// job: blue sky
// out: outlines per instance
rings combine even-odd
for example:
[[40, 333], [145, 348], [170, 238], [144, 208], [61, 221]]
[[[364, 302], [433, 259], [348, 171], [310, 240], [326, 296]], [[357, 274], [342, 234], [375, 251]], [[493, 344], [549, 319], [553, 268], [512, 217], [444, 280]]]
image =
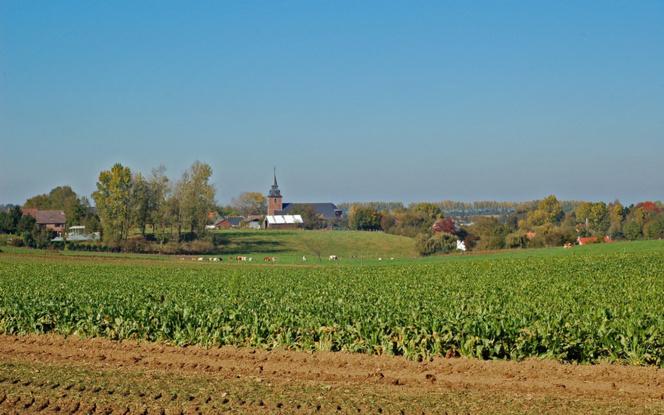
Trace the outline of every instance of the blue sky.
[[242, 191], [269, 191], [274, 165], [285, 202], [298, 202], [535, 200], [554, 194], [560, 199], [632, 203], [664, 199], [664, 1], [586, 2], [437, 1], [433, 2], [229, 2], [217, 1], [65, 2], [0, 0], [0, 203], [18, 203], [62, 185], [70, 185], [80, 195], [90, 196], [100, 172], [118, 162], [144, 174], [163, 164], [169, 177], [176, 180], [196, 159], [213, 167], [218, 202], [225, 204]]

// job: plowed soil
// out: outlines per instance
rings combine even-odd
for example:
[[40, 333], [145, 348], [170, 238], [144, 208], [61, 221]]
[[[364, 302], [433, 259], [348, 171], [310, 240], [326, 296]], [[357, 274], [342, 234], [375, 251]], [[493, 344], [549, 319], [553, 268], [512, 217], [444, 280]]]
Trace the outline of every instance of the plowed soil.
[[615, 364], [571, 365], [549, 361], [497, 362], [456, 358], [419, 362], [409, 361], [401, 357], [376, 356], [323, 352], [308, 353], [279, 350], [272, 351], [224, 347], [220, 348], [180, 347], [151, 343], [43, 335], [14, 336], [0, 335], [0, 413], [87, 413], [124, 414], [229, 413], [443, 413], [664, 413], [664, 370], [651, 367], [628, 367]]

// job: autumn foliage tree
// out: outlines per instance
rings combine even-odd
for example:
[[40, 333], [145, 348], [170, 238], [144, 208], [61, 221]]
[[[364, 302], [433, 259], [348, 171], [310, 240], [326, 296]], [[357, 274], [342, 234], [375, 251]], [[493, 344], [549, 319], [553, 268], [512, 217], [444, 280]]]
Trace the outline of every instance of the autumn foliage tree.
[[128, 167], [123, 167], [120, 163], [116, 163], [111, 170], [101, 172], [97, 184], [97, 190], [93, 192], [92, 196], [95, 201], [97, 213], [101, 219], [104, 233], [104, 238], [112, 241], [125, 240], [127, 239], [131, 221], [131, 195], [133, 183], [131, 171]]
[[380, 229], [381, 213], [370, 207], [360, 207], [352, 206], [349, 215], [349, 228], [357, 230], [376, 230]]
[[231, 200], [230, 206], [234, 209], [241, 215], [245, 217], [252, 215], [262, 215], [266, 213], [267, 207], [266, 197], [262, 194], [258, 192], [243, 192]]

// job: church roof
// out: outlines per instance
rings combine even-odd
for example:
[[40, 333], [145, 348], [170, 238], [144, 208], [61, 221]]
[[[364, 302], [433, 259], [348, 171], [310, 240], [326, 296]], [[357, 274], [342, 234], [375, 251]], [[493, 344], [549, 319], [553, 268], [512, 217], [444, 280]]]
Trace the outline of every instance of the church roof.
[[278, 211], [274, 211], [275, 215], [285, 215], [290, 213], [293, 208], [302, 206], [304, 207], [312, 205], [316, 210], [318, 214], [322, 215], [326, 219], [333, 219], [341, 215], [341, 211], [332, 203], [284, 203], [282, 206], [282, 210]]

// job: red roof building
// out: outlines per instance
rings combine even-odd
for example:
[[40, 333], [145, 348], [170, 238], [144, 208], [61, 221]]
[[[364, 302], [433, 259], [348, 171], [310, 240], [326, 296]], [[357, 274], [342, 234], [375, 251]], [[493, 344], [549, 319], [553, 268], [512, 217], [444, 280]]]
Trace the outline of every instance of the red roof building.
[[26, 209], [22, 209], [22, 216], [29, 215], [35, 217], [36, 223], [40, 228], [43, 227], [54, 230], [56, 232], [61, 233], [65, 225], [66, 221], [65, 216], [65, 212], [60, 210], [48, 210]]

